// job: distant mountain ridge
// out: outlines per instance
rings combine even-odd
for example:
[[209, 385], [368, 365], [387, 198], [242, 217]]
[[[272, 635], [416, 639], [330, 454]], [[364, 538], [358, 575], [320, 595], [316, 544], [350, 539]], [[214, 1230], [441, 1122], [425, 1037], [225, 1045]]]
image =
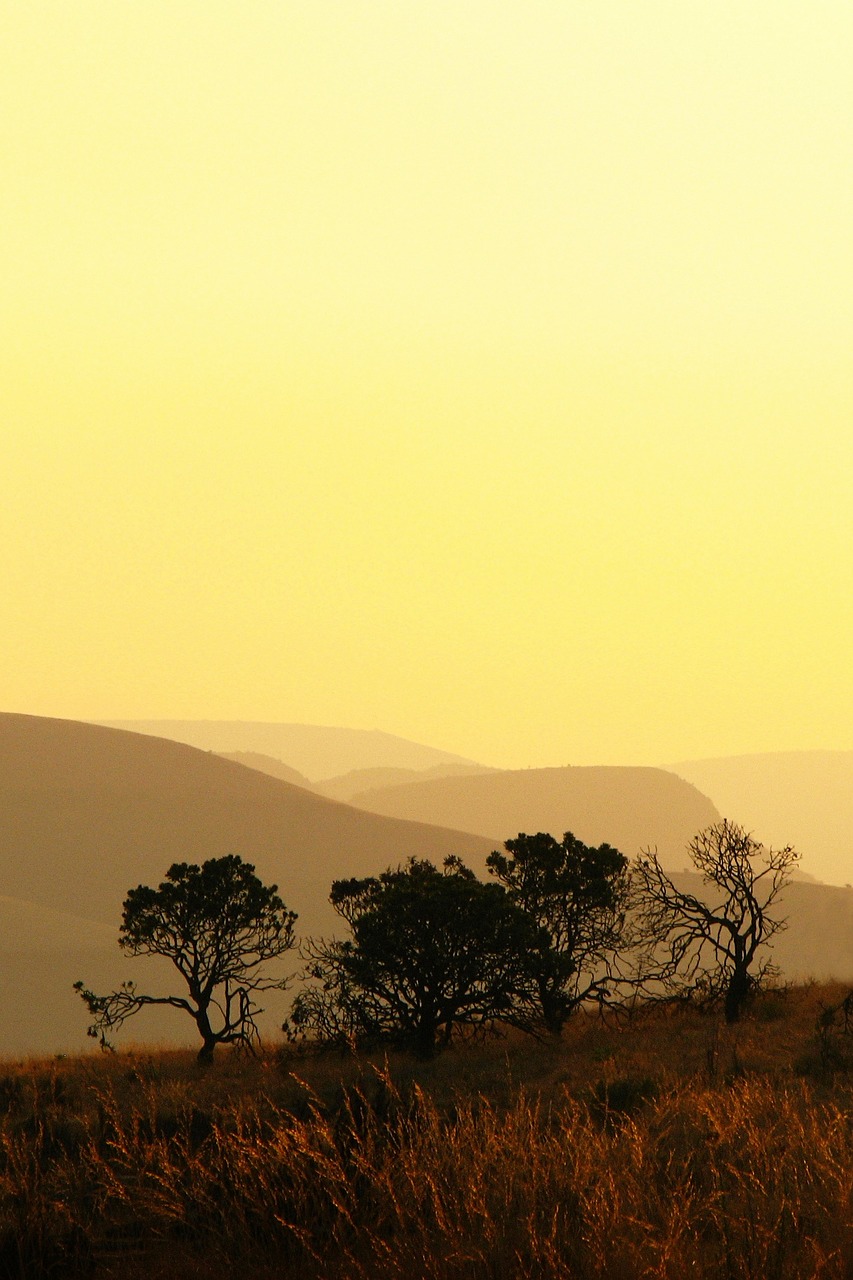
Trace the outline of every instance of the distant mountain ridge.
[[313, 781], [340, 776], [356, 768], [396, 767], [420, 770], [446, 763], [472, 766], [477, 763], [463, 757], [381, 731], [269, 722], [167, 720], [96, 721], [104, 726], [184, 743], [201, 750], [219, 753], [254, 752], [280, 760]]
[[610, 843], [630, 857], [646, 847], [656, 846], [666, 866], [679, 871], [687, 865], [686, 845], [696, 832], [721, 819], [712, 801], [693, 785], [662, 769], [609, 766], [569, 766], [560, 768], [502, 771], [413, 782], [359, 793], [350, 802], [377, 814], [452, 826], [501, 841], [523, 832], [549, 831], [559, 839], [568, 830], [588, 844]]
[[341, 776], [320, 781], [314, 785], [320, 793], [347, 803], [353, 803], [354, 798], [363, 792], [386, 787], [394, 787], [410, 783], [455, 776], [465, 776], [497, 772], [485, 766], [460, 764], [447, 762], [428, 769], [419, 770], [396, 768], [378, 768], [353, 770]]
[[237, 751], [233, 752], [219, 752], [215, 753], [222, 758], [277, 778], [283, 781], [311, 790], [316, 790], [315, 786], [305, 775], [281, 761], [258, 752]]
[[350, 803], [354, 795], [366, 789], [434, 778], [491, 772], [486, 766], [461, 764], [450, 761], [424, 769], [380, 767], [353, 770], [337, 777], [313, 781], [281, 761], [257, 752], [216, 752], [220, 757], [303, 787], [328, 798]]
[[826, 881], [842, 885], [853, 881], [853, 751], [804, 751], [754, 754], [683, 761], [668, 767], [710, 796], [726, 816], [750, 829], [763, 843], [778, 846], [793, 844], [803, 856], [804, 868]]

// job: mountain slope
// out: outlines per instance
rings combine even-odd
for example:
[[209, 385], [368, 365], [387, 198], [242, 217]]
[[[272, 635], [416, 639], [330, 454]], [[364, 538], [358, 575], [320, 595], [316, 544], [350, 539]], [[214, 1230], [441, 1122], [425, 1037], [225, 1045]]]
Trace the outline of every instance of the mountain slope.
[[842, 885], [853, 880], [853, 752], [814, 751], [749, 755], [682, 762], [671, 766], [672, 770], [711, 796], [721, 811], [753, 832], [757, 838], [776, 847], [792, 843], [803, 855], [804, 868], [824, 880]]
[[[0, 1056], [79, 1050], [86, 1045], [85, 1032], [87, 1017], [81, 1003], [72, 990], [72, 984], [85, 975], [94, 984], [113, 985], [128, 975], [117, 970], [121, 959], [116, 943], [118, 928], [31, 902], [2, 895], [0, 899], [0, 1006], [4, 1012], [0, 1024]], [[159, 1032], [169, 1030], [161, 1024]]]
[[263, 878], [277, 881], [287, 902], [315, 925], [333, 877], [367, 873], [412, 855], [442, 858], [451, 852], [482, 861], [486, 843], [472, 836], [373, 816], [190, 746], [93, 725], [23, 716], [0, 715], [0, 884], [8, 894], [104, 921], [115, 922], [126, 890], [142, 880], [161, 877], [173, 860], [195, 861], [232, 852], [256, 863]]
[[241, 752], [222, 752], [216, 753], [222, 758], [269, 775], [283, 781], [311, 790], [317, 789], [305, 775], [281, 761], [257, 752]]
[[354, 769], [378, 767], [398, 767], [419, 770], [450, 762], [468, 765], [475, 763], [457, 755], [376, 730], [362, 730], [310, 725], [258, 722], [146, 720], [100, 722], [110, 727], [185, 743], [202, 750], [221, 753], [256, 752], [285, 762], [312, 780], [334, 777]]
[[[144, 986], [173, 983], [168, 968], [147, 959], [127, 960], [116, 945], [124, 896], [139, 883], [158, 884], [173, 861], [196, 861], [233, 852], [254, 863], [263, 880], [277, 883], [288, 907], [299, 912], [298, 929], [303, 934], [328, 932], [338, 921], [327, 901], [332, 878], [375, 873], [412, 855], [437, 860], [456, 853], [480, 869], [492, 845], [474, 836], [370, 815], [238, 764], [178, 743], [79, 722], [0, 714], [0, 889], [6, 897], [0, 904], [0, 991], [5, 1015], [0, 1024], [0, 1053], [47, 1051], [85, 1045], [86, 1014], [70, 986], [78, 977], [98, 991], [131, 976]], [[146, 1012], [125, 1037], [192, 1039], [181, 1017]], [[288, 999], [284, 996], [276, 1012], [271, 1006], [271, 1029], [279, 1025]]]
[[521, 832], [549, 831], [559, 838], [568, 829], [587, 844], [609, 842], [631, 857], [645, 847], [656, 846], [666, 866], [679, 870], [687, 865], [686, 844], [696, 832], [721, 819], [712, 802], [693, 786], [665, 770], [649, 768], [569, 767], [495, 772], [487, 774], [422, 781], [359, 793], [351, 802], [378, 814], [447, 825], [490, 837], [495, 845]]
[[341, 776], [322, 780], [314, 787], [319, 793], [346, 803], [351, 803], [354, 797], [365, 791], [397, 786], [411, 782], [424, 781], [435, 778], [481, 774], [494, 771], [485, 766], [458, 764], [450, 762], [425, 770], [394, 768], [380, 768], [353, 770]]

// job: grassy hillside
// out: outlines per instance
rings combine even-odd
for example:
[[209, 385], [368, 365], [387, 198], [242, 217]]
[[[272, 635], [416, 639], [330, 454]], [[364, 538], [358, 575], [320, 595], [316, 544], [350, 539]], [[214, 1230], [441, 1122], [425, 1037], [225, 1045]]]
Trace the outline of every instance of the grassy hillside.
[[622, 1023], [580, 1014], [559, 1041], [537, 1044], [513, 1038], [459, 1044], [430, 1064], [399, 1057], [346, 1057], [280, 1053], [253, 1060], [225, 1054], [206, 1072], [181, 1055], [148, 1052], [7, 1065], [0, 1079], [0, 1275], [16, 1280], [85, 1276], [183, 1280], [211, 1274], [299, 1280], [517, 1280], [639, 1280], [643, 1277], [749, 1280], [843, 1280], [853, 1260], [851, 1090], [853, 1055], [850, 1036], [821, 1037], [814, 1031], [819, 1013], [844, 990], [809, 988], [765, 995], [735, 1029], [688, 1008], [653, 1009]]

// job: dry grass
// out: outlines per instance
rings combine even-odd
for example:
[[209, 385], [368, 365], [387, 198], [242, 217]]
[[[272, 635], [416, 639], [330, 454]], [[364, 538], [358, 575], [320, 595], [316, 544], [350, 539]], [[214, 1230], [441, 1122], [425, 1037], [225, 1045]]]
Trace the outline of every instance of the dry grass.
[[840, 993], [803, 989], [759, 1002], [751, 1019], [732, 1031], [690, 1010], [650, 1013], [623, 1025], [579, 1017], [560, 1043], [539, 1045], [519, 1038], [459, 1046], [430, 1064], [273, 1054], [255, 1062], [229, 1055], [202, 1072], [187, 1054], [124, 1053], [118, 1057], [7, 1065], [0, 1092], [0, 1276], [31, 1280], [49, 1276], [176, 1277], [245, 1275], [264, 1280], [436, 1280], [710, 1278], [777, 1280], [853, 1276], [853, 1080], [841, 1057], [823, 1054], [812, 1033], [819, 1008]]

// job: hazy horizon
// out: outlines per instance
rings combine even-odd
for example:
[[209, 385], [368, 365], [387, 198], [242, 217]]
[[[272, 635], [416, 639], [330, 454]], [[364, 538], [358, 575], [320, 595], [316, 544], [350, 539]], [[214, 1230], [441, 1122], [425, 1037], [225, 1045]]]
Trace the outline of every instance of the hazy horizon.
[[[141, 731], [143, 726], [175, 726], [180, 724], [218, 727], [235, 726], [316, 730], [369, 735], [391, 739], [450, 758], [495, 769], [512, 770], [533, 768], [540, 769], [576, 765], [582, 767], [606, 766], [647, 767], [677, 771], [679, 765], [710, 764], [721, 762], [745, 762], [773, 757], [786, 760], [801, 757], [836, 757], [849, 754], [853, 759], [853, 748], [779, 748], [714, 755], [699, 755], [678, 760], [639, 760], [628, 758], [609, 761], [594, 759], [556, 760], [541, 760], [509, 764], [463, 757], [449, 745], [442, 743], [428, 743], [372, 725], [318, 724], [283, 720], [238, 718], [226, 720], [203, 716], [181, 719], [171, 717], [95, 718], [86, 716], [79, 719], [81, 723], [99, 724]], [[239, 751], [239, 739], [228, 737], [229, 748]], [[58, 717], [72, 719], [77, 717]]]
[[0, 324], [6, 482], [0, 529], [6, 557], [0, 708], [83, 720], [213, 719], [378, 728], [501, 768], [574, 764], [651, 765], [771, 751], [853, 749], [853, 670], [849, 661], [853, 560], [853, 372], [852, 8], [845, 3], [730, 6], [541, 0], [401, 5], [393, 0], [122, 5], [28, 2], [0, 15], [0, 98], [4, 111]]

